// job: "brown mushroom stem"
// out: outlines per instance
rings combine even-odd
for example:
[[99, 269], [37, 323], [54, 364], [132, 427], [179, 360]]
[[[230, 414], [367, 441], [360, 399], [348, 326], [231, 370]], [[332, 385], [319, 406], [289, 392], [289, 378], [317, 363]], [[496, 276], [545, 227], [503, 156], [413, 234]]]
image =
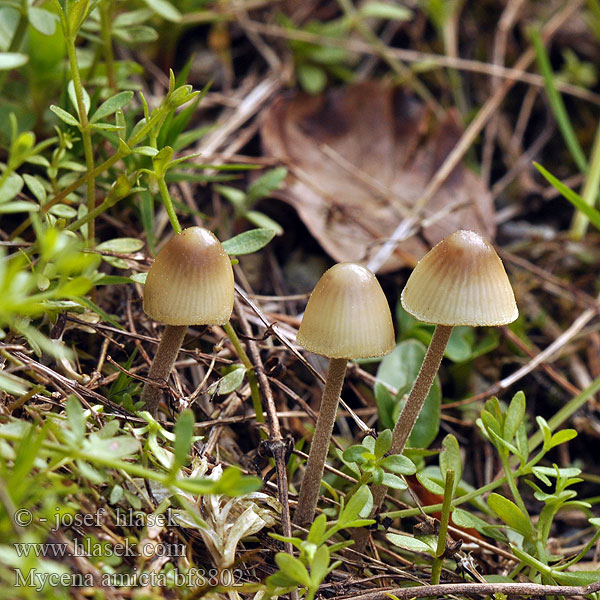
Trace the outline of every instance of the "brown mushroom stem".
[[[167, 325], [164, 331], [158, 347], [148, 375], [149, 379], [160, 384], [166, 382], [173, 368], [176, 359], [184, 339], [188, 326], [171, 325]], [[154, 416], [157, 412], [159, 404], [162, 397], [162, 386], [147, 382], [144, 387], [141, 395], [141, 399], [144, 403], [144, 408]]]
[[339, 398], [344, 382], [347, 363], [347, 359], [331, 358], [314, 435], [311, 444], [309, 456], [307, 463], [296, 510], [294, 516], [294, 523], [298, 525], [305, 525], [313, 521], [316, 509], [318, 496], [331, 437], [335, 421]]
[[389, 452], [391, 454], [398, 454], [402, 453], [427, 397], [437, 373], [452, 331], [454, 327], [445, 325], [437, 325], [435, 329], [428, 349], [416, 380], [403, 409], [397, 421], [393, 431], [392, 442]]
[[[404, 407], [394, 427], [391, 446], [388, 454], [402, 454], [427, 397], [440, 366], [453, 326], [437, 325], [434, 331], [431, 341], [420, 370]], [[371, 519], [379, 513], [387, 491], [387, 487], [383, 485], [373, 486], [373, 508], [371, 514]], [[368, 539], [368, 531], [365, 527], [356, 531], [354, 550], [362, 552]]]

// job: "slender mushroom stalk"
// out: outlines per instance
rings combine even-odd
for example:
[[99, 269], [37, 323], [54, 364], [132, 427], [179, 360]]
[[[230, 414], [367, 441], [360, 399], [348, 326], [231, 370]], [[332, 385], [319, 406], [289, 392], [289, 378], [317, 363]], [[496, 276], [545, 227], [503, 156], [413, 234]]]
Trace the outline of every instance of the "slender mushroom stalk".
[[343, 385], [348, 359], [381, 356], [388, 353], [393, 349], [395, 342], [392, 318], [386, 298], [374, 275], [367, 268], [351, 263], [341, 263], [332, 267], [321, 277], [309, 300], [297, 337], [298, 344], [308, 350], [331, 358], [316, 427], [294, 518], [295, 524], [304, 525], [313, 520], [325, 464], [335, 420], [340, 393]]
[[[394, 428], [390, 453], [399, 455], [403, 452], [438, 370], [453, 327], [461, 325], [480, 326], [494, 326], [508, 324], [519, 316], [512, 288], [502, 263], [492, 246], [475, 232], [459, 230], [440, 242], [419, 261], [409, 278], [401, 296], [401, 302], [406, 311], [422, 321], [437, 324], [433, 336], [415, 383]], [[380, 511], [387, 487], [377, 485], [373, 491], [374, 500], [373, 515]], [[363, 533], [354, 548], [360, 551], [366, 542], [366, 537]]]
[[[228, 322], [233, 308], [234, 294], [234, 279], [230, 259], [218, 240], [210, 231], [200, 227], [191, 227], [174, 236], [158, 254], [148, 273], [144, 291], [144, 310], [152, 319], [167, 324], [149, 372], [149, 379], [165, 383], [170, 374], [189, 325], [223, 325]], [[147, 410], [152, 414], [156, 414], [162, 394], [161, 386], [146, 383], [141, 396]]]

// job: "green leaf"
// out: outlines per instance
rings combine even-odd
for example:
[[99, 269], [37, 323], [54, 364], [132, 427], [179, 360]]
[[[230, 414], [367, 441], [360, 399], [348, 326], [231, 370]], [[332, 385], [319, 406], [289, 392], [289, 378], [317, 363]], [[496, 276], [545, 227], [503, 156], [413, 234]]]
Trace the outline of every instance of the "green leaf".
[[246, 368], [242, 365], [235, 365], [234, 369], [222, 378], [218, 384], [217, 393], [220, 395], [224, 395], [234, 392], [242, 383], [246, 373]]
[[28, 62], [29, 58], [26, 54], [19, 53], [15, 52], [0, 52], [0, 70], [9, 70], [20, 67], [24, 65]]
[[393, 489], [402, 490], [407, 489], [407, 485], [405, 481], [397, 475], [390, 473], [384, 473], [381, 482], [381, 484]]
[[470, 359], [473, 351], [474, 333], [472, 327], [465, 326], [453, 327], [446, 349], [445, 348], [444, 355], [445, 356], [454, 362], [464, 362]]
[[174, 153], [173, 149], [169, 146], [165, 146], [152, 158], [154, 171], [155, 171], [158, 177], [164, 177], [169, 167], [169, 164], [172, 158]]
[[[73, 80], [70, 80], [67, 88], [69, 97], [78, 115], [81, 120], [81, 116], [79, 113], [79, 106]], [[91, 103], [89, 95], [86, 90], [82, 86], [82, 96], [83, 104], [86, 115], [88, 115], [90, 109]]]
[[83, 410], [79, 401], [75, 396], [69, 396], [65, 405], [66, 414], [74, 441], [80, 442], [85, 437], [85, 420]]
[[440, 484], [422, 473], [417, 473], [416, 477], [419, 482], [430, 492], [437, 495], [443, 495], [445, 491], [443, 485]]
[[578, 435], [576, 430], [572, 429], [563, 429], [553, 434], [550, 440], [549, 445], [549, 449], [559, 445], [567, 442], [573, 439]]
[[87, 453], [96, 456], [103, 456], [118, 459], [130, 456], [138, 452], [140, 448], [139, 441], [131, 436], [125, 435], [105, 439], [101, 438], [96, 434], [92, 434], [84, 443], [83, 450]]
[[393, 3], [388, 3], [376, 1], [369, 1], [361, 6], [359, 12], [362, 16], [383, 19], [404, 21], [412, 19], [412, 11], [404, 6]]
[[63, 121], [69, 125], [79, 127], [79, 122], [71, 114], [59, 107], [55, 105], [50, 105], [50, 110], [55, 114]]
[[328, 573], [330, 560], [330, 555], [327, 546], [324, 544], [317, 548], [313, 558], [310, 563], [311, 588], [316, 589]]
[[146, 4], [159, 15], [165, 19], [172, 22], [178, 22], [182, 20], [182, 16], [179, 10], [172, 4], [166, 0], [145, 0]]
[[418, 539], [406, 535], [389, 533], [385, 536], [390, 542], [396, 546], [409, 551], [426, 553], [430, 554], [433, 549], [430, 545]]
[[144, 285], [146, 281], [147, 276], [147, 272], [143, 272], [145, 273], [136, 273], [132, 275], [131, 275], [130, 279], [135, 282]]
[[523, 514], [516, 504], [504, 497], [496, 493], [491, 493], [487, 500], [488, 505], [492, 510], [503, 522], [522, 535], [527, 539], [531, 541], [534, 535], [533, 527], [528, 516]]
[[251, 205], [260, 199], [267, 197], [271, 194], [271, 192], [279, 188], [286, 176], [288, 171], [286, 167], [278, 167], [268, 171], [257, 179], [248, 187], [247, 194], [247, 198]]
[[0, 214], [9, 214], [23, 212], [38, 212], [40, 208], [39, 205], [33, 202], [25, 201], [15, 201], [3, 204], [0, 204]]
[[375, 442], [374, 450], [374, 454], [377, 459], [381, 459], [390, 448], [392, 441], [392, 432], [390, 429], [386, 429], [379, 434]]
[[533, 164], [552, 186], [558, 191], [582, 213], [587, 216], [589, 220], [596, 228], [600, 230], [600, 212], [593, 207], [587, 204], [582, 197], [567, 186], [555, 177], [548, 171], [538, 163], [534, 162]]
[[189, 452], [193, 439], [193, 432], [195, 420], [193, 412], [189, 409], [183, 411], [176, 422], [175, 431], [175, 439], [174, 450], [176, 465], [179, 466], [183, 465], [188, 461]]
[[74, 37], [75, 37], [86, 17], [89, 9], [89, 0], [77, 0], [70, 5], [70, 10], [68, 15], [69, 33]]
[[457, 440], [454, 435], [448, 434], [444, 439], [442, 443], [443, 448], [439, 459], [441, 472], [445, 479], [448, 470], [453, 470], [455, 474], [454, 478], [453, 493], [455, 492], [462, 477], [462, 462], [460, 452], [460, 448]]
[[358, 463], [364, 462], [363, 455], [369, 452], [367, 448], [362, 445], [355, 445], [348, 448], [343, 452], [342, 457], [345, 462]]
[[324, 69], [313, 64], [301, 63], [296, 68], [296, 72], [298, 80], [302, 88], [307, 92], [314, 95], [321, 93], [324, 89], [327, 83], [327, 75]]
[[373, 502], [372, 493], [366, 485], [361, 485], [358, 489], [352, 496], [338, 517], [338, 526], [342, 528], [346, 527], [360, 516], [365, 517], [369, 515]]
[[305, 587], [311, 587], [311, 580], [307, 570], [303, 563], [298, 559], [286, 553], [278, 553], [275, 557], [275, 561], [282, 572], [288, 577], [294, 581]]
[[144, 247], [144, 242], [136, 238], [116, 238], [96, 245], [96, 250], [101, 251], [118, 253], [123, 254], [129, 254], [138, 251]]
[[233, 256], [250, 254], [261, 249], [271, 241], [275, 235], [275, 231], [268, 229], [254, 229], [242, 233], [221, 243], [223, 247], [228, 254]]
[[49, 213], [60, 218], [71, 219], [77, 216], [77, 210], [74, 208], [68, 205], [60, 203], [53, 206], [49, 209]]
[[41, 182], [40, 178], [28, 174], [24, 174], [23, 177], [25, 183], [31, 192], [41, 205], [45, 202], [47, 197], [46, 190]]
[[[395, 400], [395, 415], [400, 413], [403, 403], [402, 396], [410, 391], [418, 374], [426, 352], [425, 346], [417, 340], [409, 339], [399, 343], [393, 351], [382, 359], [377, 372], [377, 379], [398, 389], [399, 393]], [[409, 439], [409, 444], [414, 447], [425, 448], [434, 440], [438, 434], [441, 404], [441, 389], [438, 378], [436, 377]], [[382, 385], [376, 382], [375, 389], [380, 419], [383, 427], [394, 428], [395, 419], [391, 419], [384, 406], [380, 403], [381, 393], [376, 389]]]
[[325, 514], [321, 514], [317, 516], [310, 528], [307, 538], [307, 542], [319, 545], [323, 542], [323, 537], [325, 533], [326, 529], [327, 522], [327, 518]]
[[118, 110], [130, 102], [133, 97], [133, 92], [129, 91], [123, 91], [107, 99], [93, 114], [90, 119], [90, 123], [93, 123], [113, 114]]
[[0, 187], [0, 205], [10, 201], [19, 194], [23, 187], [24, 183], [23, 179], [17, 173], [11, 173], [6, 179]]
[[508, 442], [512, 441], [525, 416], [526, 404], [525, 396], [523, 392], [519, 390], [513, 397], [506, 413], [504, 425], [504, 439]]
[[246, 210], [246, 193], [240, 189], [230, 186], [220, 185], [216, 185], [214, 189], [230, 202], [238, 214], [244, 214]]
[[380, 466], [391, 472], [396, 474], [411, 475], [416, 472], [416, 466], [409, 458], [403, 455], [392, 455], [382, 459], [379, 463]]
[[488, 523], [475, 515], [463, 509], [455, 508], [452, 513], [452, 521], [457, 527], [468, 528], [472, 528], [476, 530], [480, 533], [486, 534], [490, 526]]
[[546, 420], [542, 417], [538, 415], [536, 418], [536, 421], [542, 433], [543, 437], [543, 448], [546, 452], [550, 449], [550, 445], [552, 437], [552, 432]]
[[29, 24], [42, 34], [49, 36], [55, 33], [58, 16], [47, 10], [31, 6], [28, 11]]
[[0, 372], [0, 389], [3, 390], [9, 394], [16, 395], [20, 395], [25, 394], [27, 390], [26, 381], [19, 378], [11, 374], [7, 374]]
[[259, 228], [268, 229], [273, 230], [277, 236], [283, 235], [284, 231], [281, 225], [260, 211], [250, 210], [245, 213], [246, 219]]

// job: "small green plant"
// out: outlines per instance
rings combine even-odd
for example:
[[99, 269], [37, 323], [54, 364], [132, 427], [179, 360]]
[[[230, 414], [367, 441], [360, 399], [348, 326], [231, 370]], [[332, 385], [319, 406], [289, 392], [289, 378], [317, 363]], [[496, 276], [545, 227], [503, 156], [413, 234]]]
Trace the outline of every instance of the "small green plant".
[[337, 519], [328, 524], [326, 514], [319, 515], [313, 522], [305, 540], [297, 537], [286, 537], [275, 534], [270, 535], [280, 541], [289, 543], [300, 552], [298, 558], [282, 552], [278, 553], [275, 558], [279, 570], [267, 578], [266, 597], [270, 598], [284, 594], [299, 588], [306, 588], [306, 598], [312, 600], [316, 595], [321, 584], [328, 574], [338, 566], [342, 561], [331, 562], [332, 555], [353, 543], [351, 540], [334, 542], [330, 540], [341, 530], [371, 525], [374, 521], [366, 518], [372, 508], [372, 496], [367, 486], [361, 485], [345, 505], [342, 497]]
[[412, 475], [417, 471], [414, 464], [408, 457], [400, 455], [387, 455], [392, 442], [392, 433], [389, 428], [378, 434], [377, 440], [370, 436], [365, 437], [361, 444], [349, 447], [342, 453], [338, 450], [338, 456], [346, 466], [358, 479], [358, 486], [366, 484], [384, 485], [393, 489], [402, 490], [407, 488], [406, 482], [399, 475]]
[[260, 228], [272, 229], [278, 235], [282, 235], [283, 231], [282, 227], [272, 219], [263, 213], [253, 209], [254, 205], [260, 200], [268, 197], [271, 193], [279, 188], [288, 173], [286, 167], [278, 167], [267, 172], [250, 184], [246, 192], [231, 186], [218, 185], [214, 188], [229, 201], [234, 208], [236, 216], [247, 220]]

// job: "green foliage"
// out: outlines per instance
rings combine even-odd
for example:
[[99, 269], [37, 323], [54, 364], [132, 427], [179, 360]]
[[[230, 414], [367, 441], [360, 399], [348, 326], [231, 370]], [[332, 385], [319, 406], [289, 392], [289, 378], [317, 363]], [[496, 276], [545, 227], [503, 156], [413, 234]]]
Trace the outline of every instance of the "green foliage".
[[269, 197], [271, 193], [279, 188], [287, 175], [287, 169], [284, 167], [278, 167], [267, 172], [250, 184], [246, 192], [234, 187], [219, 185], [215, 186], [216, 190], [231, 203], [237, 216], [246, 219], [258, 227], [264, 229], [270, 229], [274, 231], [276, 235], [283, 235], [283, 230], [280, 225], [263, 213], [252, 209], [259, 200]]
[[399, 476], [413, 474], [417, 471], [414, 463], [407, 457], [400, 455], [386, 455], [391, 445], [392, 439], [392, 433], [390, 429], [386, 429], [378, 435], [376, 440], [369, 436], [365, 437], [360, 445], [354, 445], [346, 449], [343, 453], [339, 453], [341, 460], [358, 479], [360, 484], [369, 484], [384, 485], [391, 488], [401, 490], [406, 489], [406, 482]]
[[[295, 40], [290, 40], [289, 45], [293, 54], [296, 76], [299, 84], [305, 92], [312, 94], [320, 94], [326, 86], [330, 77], [349, 83], [353, 77], [349, 66], [352, 55], [343, 48]], [[348, 37], [352, 28], [352, 21], [344, 17], [339, 19], [326, 22], [312, 21], [306, 24], [300, 31], [337, 40], [342, 40]], [[281, 24], [290, 29], [296, 29], [295, 25], [286, 17], [280, 16]]]
[[342, 530], [369, 525], [375, 521], [366, 518], [372, 509], [372, 496], [368, 487], [361, 484], [346, 504], [342, 497], [336, 521], [328, 522], [325, 514], [319, 515], [312, 524], [305, 540], [297, 537], [286, 537], [275, 534], [271, 534], [275, 539], [289, 543], [299, 551], [298, 559], [282, 552], [276, 555], [276, 562], [279, 569], [276, 573], [268, 577], [266, 595], [269, 598], [289, 592], [299, 587], [306, 588], [306, 598], [314, 598], [322, 582], [329, 573], [339, 565], [341, 561], [331, 562], [331, 556], [336, 552], [352, 544], [352, 541], [336, 541], [332, 544], [326, 544]]

